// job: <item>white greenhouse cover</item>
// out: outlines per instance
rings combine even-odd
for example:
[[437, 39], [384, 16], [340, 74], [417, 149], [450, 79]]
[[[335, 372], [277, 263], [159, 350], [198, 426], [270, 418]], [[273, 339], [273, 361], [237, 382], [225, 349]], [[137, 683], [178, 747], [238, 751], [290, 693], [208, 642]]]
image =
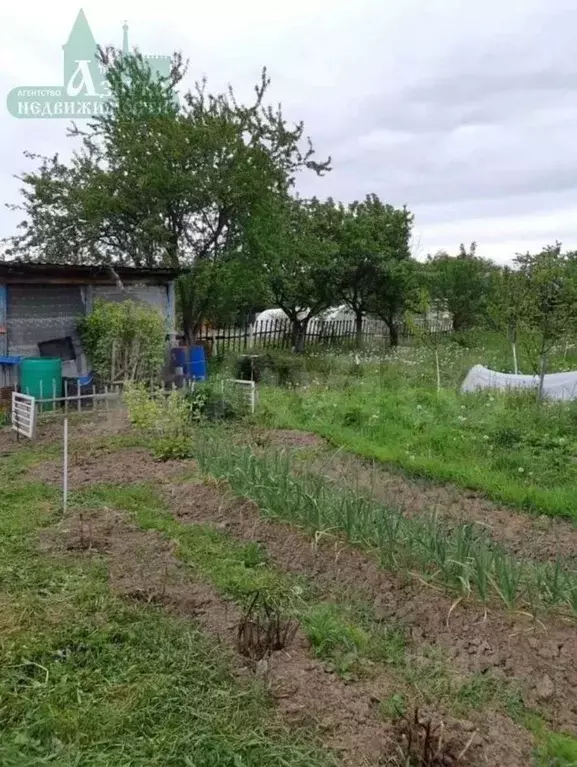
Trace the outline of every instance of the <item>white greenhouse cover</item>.
[[[476, 365], [468, 373], [460, 389], [464, 392], [471, 392], [483, 389], [536, 389], [539, 382], [538, 376], [509, 374], [493, 371], [481, 365]], [[552, 399], [563, 400], [572, 400], [577, 399], [577, 371], [568, 372], [546, 375], [544, 379], [544, 396]]]

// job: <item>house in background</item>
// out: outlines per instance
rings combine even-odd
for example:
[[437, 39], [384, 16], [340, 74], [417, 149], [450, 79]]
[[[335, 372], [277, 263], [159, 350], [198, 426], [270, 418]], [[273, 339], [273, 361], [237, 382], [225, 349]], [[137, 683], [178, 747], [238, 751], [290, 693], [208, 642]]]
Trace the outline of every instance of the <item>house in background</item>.
[[114, 271], [106, 267], [58, 265], [9, 261], [0, 263], [0, 386], [14, 384], [14, 363], [19, 358], [40, 355], [39, 344], [68, 338], [71, 342], [75, 358], [81, 358], [82, 352], [77, 332], [78, 319], [90, 312], [95, 300], [121, 301], [128, 299], [142, 301], [157, 307], [166, 319], [166, 333], [172, 337], [175, 330], [174, 280], [178, 275], [178, 271], [163, 269], [140, 269], [128, 267], [115, 267]]

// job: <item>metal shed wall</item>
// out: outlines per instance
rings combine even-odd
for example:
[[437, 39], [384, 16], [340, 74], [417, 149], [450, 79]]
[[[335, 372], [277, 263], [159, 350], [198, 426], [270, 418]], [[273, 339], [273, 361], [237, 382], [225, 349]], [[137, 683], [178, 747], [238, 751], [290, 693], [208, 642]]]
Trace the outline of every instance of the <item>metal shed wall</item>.
[[39, 352], [37, 343], [67, 336], [75, 337], [78, 320], [85, 312], [85, 307], [80, 286], [27, 284], [8, 284], [7, 289], [7, 318], [8, 350], [9, 354], [27, 356], [37, 356]]
[[118, 287], [113, 285], [107, 286], [95, 286], [93, 295], [95, 299], [118, 302], [128, 299], [140, 301], [155, 306], [165, 315], [167, 306], [167, 290], [165, 286], [161, 285], [148, 285], [128, 284], [125, 288], [125, 292], [121, 291]]

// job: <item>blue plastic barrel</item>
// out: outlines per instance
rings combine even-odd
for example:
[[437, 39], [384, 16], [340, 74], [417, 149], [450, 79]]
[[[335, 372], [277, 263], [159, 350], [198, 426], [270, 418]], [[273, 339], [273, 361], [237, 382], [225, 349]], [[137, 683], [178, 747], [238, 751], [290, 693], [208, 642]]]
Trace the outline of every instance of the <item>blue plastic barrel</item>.
[[187, 361], [187, 353], [188, 349], [185, 347], [175, 347], [171, 349], [171, 366], [173, 369], [177, 368], [181, 368], [184, 374], [186, 373]]
[[189, 362], [186, 368], [186, 374], [194, 380], [204, 381], [207, 377], [207, 367], [204, 347], [199, 345], [190, 347], [189, 352]]

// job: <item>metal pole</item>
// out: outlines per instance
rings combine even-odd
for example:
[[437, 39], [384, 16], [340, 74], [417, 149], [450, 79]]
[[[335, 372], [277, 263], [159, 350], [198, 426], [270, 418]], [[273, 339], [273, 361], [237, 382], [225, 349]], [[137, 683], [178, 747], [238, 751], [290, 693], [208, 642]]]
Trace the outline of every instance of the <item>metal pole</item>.
[[68, 419], [67, 416], [64, 420], [64, 430], [63, 439], [64, 443], [63, 460], [63, 514], [65, 514], [67, 510], [68, 492]]

